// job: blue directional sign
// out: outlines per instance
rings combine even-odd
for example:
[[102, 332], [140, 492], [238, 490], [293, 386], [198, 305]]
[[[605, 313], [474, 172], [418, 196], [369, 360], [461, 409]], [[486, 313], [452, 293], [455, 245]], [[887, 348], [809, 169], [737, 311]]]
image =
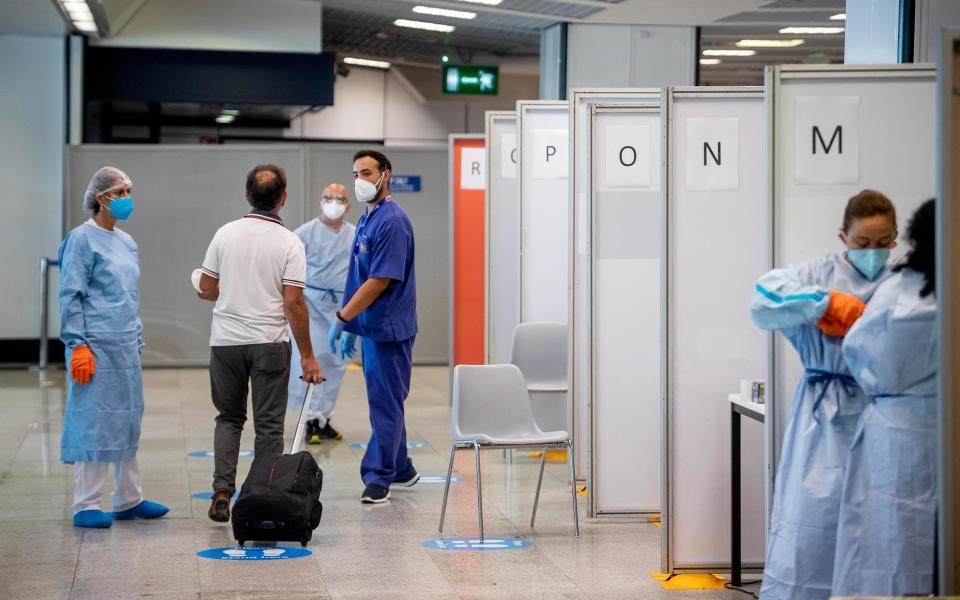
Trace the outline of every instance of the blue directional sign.
[[417, 175], [393, 175], [390, 179], [390, 189], [391, 193], [413, 193], [421, 191], [421, 176]]
[[522, 549], [531, 546], [531, 541], [512, 538], [487, 538], [482, 540], [477, 538], [434, 538], [423, 542], [422, 546], [430, 549], [464, 551], [490, 551]]
[[204, 550], [197, 553], [198, 557], [216, 560], [245, 561], [282, 560], [306, 557], [312, 554], [309, 549], [298, 547], [227, 547]]

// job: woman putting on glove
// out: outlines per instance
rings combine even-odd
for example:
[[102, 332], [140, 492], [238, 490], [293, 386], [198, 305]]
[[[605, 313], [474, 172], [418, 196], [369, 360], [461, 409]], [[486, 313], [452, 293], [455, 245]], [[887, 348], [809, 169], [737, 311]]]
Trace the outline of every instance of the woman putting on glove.
[[859, 418], [869, 399], [849, 371], [841, 350], [845, 334], [863, 313], [865, 305], [883, 281], [893, 274], [886, 263], [897, 236], [896, 210], [888, 198], [878, 191], [866, 190], [849, 199], [839, 237], [846, 251], [768, 272], [758, 280], [751, 304], [752, 320], [763, 329], [780, 331], [798, 351], [805, 370], [794, 396], [791, 415], [784, 436], [776, 479], [763, 579], [760, 600], [828, 600], [831, 590], [838, 521], [846, 463]]

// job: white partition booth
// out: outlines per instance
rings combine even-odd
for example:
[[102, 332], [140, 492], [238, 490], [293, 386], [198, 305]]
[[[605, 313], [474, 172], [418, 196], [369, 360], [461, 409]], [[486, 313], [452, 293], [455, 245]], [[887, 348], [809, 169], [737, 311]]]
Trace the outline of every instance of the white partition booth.
[[[568, 305], [569, 198], [568, 181], [568, 103], [564, 101], [517, 101], [518, 200], [520, 207], [521, 246], [520, 281], [520, 322], [550, 322], [567, 323]], [[570, 406], [565, 377], [559, 377], [556, 382], [531, 397], [538, 422], [546, 429], [567, 430]]]
[[663, 249], [660, 167], [661, 159], [661, 117], [659, 101], [643, 106], [591, 105], [589, 133], [592, 145], [589, 240], [591, 277], [590, 328], [592, 376], [591, 389], [591, 453], [589, 485], [591, 516], [607, 514], [656, 514], [660, 513], [661, 399], [660, 385], [662, 346], [661, 260]]
[[520, 208], [521, 246], [520, 289], [520, 322], [539, 321], [567, 322], [569, 223], [568, 155], [569, 142], [568, 102], [563, 101], [517, 101], [518, 196]]
[[[783, 266], [844, 249], [836, 237], [847, 199], [865, 188], [880, 190], [896, 204], [901, 234], [916, 207], [935, 193], [936, 136], [935, 117], [935, 69], [929, 65], [787, 65], [767, 68], [766, 93], [768, 124], [769, 195], [772, 214], [768, 235], [769, 268]], [[767, 384], [768, 494], [772, 488], [782, 438], [790, 412], [795, 388], [802, 375], [802, 367], [796, 353], [781, 335], [768, 336]], [[901, 242], [892, 259], [902, 256], [908, 245]]]
[[[590, 106], [599, 103], [632, 104], [639, 102], [659, 103], [660, 88], [596, 88], [570, 88], [569, 93], [570, 162], [569, 179], [571, 206], [571, 241], [570, 253], [571, 269], [569, 332], [568, 362], [570, 366], [568, 377], [572, 412], [569, 419], [577, 448], [590, 448], [590, 403], [592, 368], [591, 362], [590, 309], [589, 197], [591, 186], [591, 169]], [[581, 481], [588, 479], [589, 452], [581, 451], [577, 453], [576, 478]]]
[[504, 364], [510, 361], [513, 330], [520, 321], [520, 213], [517, 184], [517, 149], [516, 113], [512, 111], [487, 111], [486, 116], [485, 149], [487, 157], [486, 200], [486, 303], [486, 363], [491, 364]]
[[[767, 207], [764, 168], [764, 105], [762, 88], [680, 87], [664, 89], [663, 107], [665, 160], [662, 192], [666, 209], [665, 286], [662, 290], [666, 316], [664, 379], [664, 439], [666, 444], [662, 488], [664, 507], [662, 523], [663, 572], [671, 574], [686, 572], [727, 572], [731, 561], [731, 409], [728, 396], [739, 392], [740, 379], [761, 379], [765, 369], [764, 335], [751, 321], [748, 307], [756, 279], [765, 269]], [[741, 428], [742, 485], [740, 493], [742, 512], [741, 561], [745, 568], [760, 569], [764, 558], [764, 479], [763, 424], [744, 418]]]

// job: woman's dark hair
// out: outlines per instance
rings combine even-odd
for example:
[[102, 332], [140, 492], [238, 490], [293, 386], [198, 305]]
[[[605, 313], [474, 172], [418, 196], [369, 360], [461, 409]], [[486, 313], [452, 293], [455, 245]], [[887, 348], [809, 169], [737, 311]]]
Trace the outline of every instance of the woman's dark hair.
[[390, 161], [383, 153], [373, 150], [360, 150], [354, 154], [353, 159], [354, 162], [363, 157], [369, 157], [374, 159], [378, 164], [379, 170], [382, 172], [386, 170], [392, 170], [392, 166]]
[[248, 201], [254, 208], [262, 210], [272, 210], [277, 207], [286, 189], [286, 178], [284, 170], [280, 167], [272, 164], [262, 164], [256, 166], [248, 173], [246, 183], [246, 196]]
[[897, 219], [896, 210], [890, 199], [880, 192], [874, 190], [866, 189], [849, 199], [844, 214], [842, 232], [848, 233], [855, 220], [881, 215], [890, 217], [895, 232], [897, 228]]
[[901, 271], [905, 269], [911, 269], [924, 275], [926, 283], [921, 292], [921, 298], [935, 293], [936, 252], [935, 199], [929, 199], [922, 204], [913, 215], [909, 223], [907, 231], [908, 237], [913, 247], [906, 257], [905, 261], [895, 267], [893, 271]]

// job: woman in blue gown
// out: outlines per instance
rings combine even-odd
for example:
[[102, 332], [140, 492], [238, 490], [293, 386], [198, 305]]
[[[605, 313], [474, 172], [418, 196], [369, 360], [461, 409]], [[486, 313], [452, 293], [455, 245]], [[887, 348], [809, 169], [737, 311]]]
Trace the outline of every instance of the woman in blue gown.
[[[74, 525], [78, 527], [107, 528], [114, 519], [157, 518], [169, 512], [165, 506], [142, 498], [136, 455], [144, 406], [140, 356], [142, 325], [139, 315], [139, 260], [137, 247], [130, 235], [116, 228], [117, 221], [128, 219], [133, 209], [131, 180], [121, 170], [106, 166], [93, 175], [84, 195], [82, 208], [93, 217], [69, 232], [59, 248], [61, 337], [65, 345], [68, 369], [67, 398], [61, 441], [61, 458], [64, 463], [75, 465]], [[115, 513], [106, 513], [99, 507], [110, 464], [114, 468], [115, 484], [112, 500]]]
[[859, 417], [868, 400], [848, 370], [841, 351], [843, 336], [883, 281], [893, 274], [886, 263], [897, 236], [896, 213], [893, 204], [880, 192], [865, 190], [849, 200], [839, 236], [845, 251], [769, 272], [759, 278], [751, 304], [752, 319], [761, 329], [780, 331], [797, 350], [805, 370], [795, 392], [790, 418], [785, 433], [776, 477], [763, 580], [760, 593], [761, 600], [826, 600], [830, 596], [840, 499], [848, 453]]
[[833, 596], [926, 596], [934, 593], [936, 509], [937, 372], [935, 274], [935, 201], [929, 200], [916, 211], [907, 230], [912, 248], [905, 262], [894, 268], [895, 274], [878, 288], [862, 316], [846, 336], [841, 350], [851, 373], [870, 400], [864, 410], [850, 450], [840, 509], [833, 587]]

